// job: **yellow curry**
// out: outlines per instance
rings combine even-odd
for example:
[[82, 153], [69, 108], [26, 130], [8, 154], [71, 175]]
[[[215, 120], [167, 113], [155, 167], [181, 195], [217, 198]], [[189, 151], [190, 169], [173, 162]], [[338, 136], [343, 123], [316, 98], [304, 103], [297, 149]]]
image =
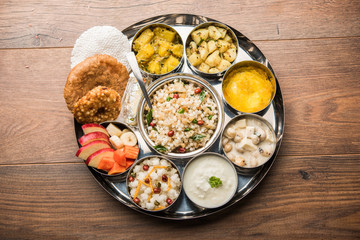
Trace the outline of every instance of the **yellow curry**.
[[141, 69], [149, 73], [156, 74], [163, 74], [169, 72], [174, 69], [178, 65], [183, 54], [183, 47], [180, 36], [175, 32], [170, 29], [163, 27], [156, 27], [154, 28], [148, 28], [143, 31], [140, 36], [135, 39], [132, 47], [136, 55], [137, 61]]
[[223, 93], [226, 100], [232, 107], [239, 111], [247, 113], [252, 113], [257, 112], [265, 108], [269, 104], [273, 97], [274, 93], [274, 87], [271, 82], [268, 75], [262, 69], [250, 66], [246, 66], [235, 70], [225, 78], [223, 85]]

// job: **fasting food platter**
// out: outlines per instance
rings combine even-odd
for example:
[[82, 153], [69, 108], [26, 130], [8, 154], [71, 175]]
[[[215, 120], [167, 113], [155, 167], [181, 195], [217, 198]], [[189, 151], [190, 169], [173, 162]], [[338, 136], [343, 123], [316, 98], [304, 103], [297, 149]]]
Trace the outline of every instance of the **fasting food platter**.
[[[234, 205], [248, 194], [261, 182], [272, 166], [280, 147], [284, 130], [284, 111], [283, 100], [280, 87], [270, 63], [254, 43], [234, 28], [226, 25], [234, 34], [233, 43], [237, 42], [237, 55], [232, 65], [249, 60], [260, 63], [270, 70], [276, 83], [276, 90], [273, 95], [271, 103], [265, 108], [255, 114], [255, 120], [259, 114], [274, 131], [274, 151], [266, 162], [255, 168], [247, 169], [240, 166], [234, 167], [228, 159], [230, 155], [225, 153], [222, 141], [230, 131], [224, 131], [225, 126], [233, 124], [241, 124], [246, 116], [232, 107], [223, 96], [223, 75], [217, 73], [199, 76], [196, 69], [192, 69], [192, 64], [181, 63], [173, 74], [166, 76], [167, 79], [185, 79], [184, 85], [195, 85], [195, 97], [197, 92], [196, 86], [200, 85], [210, 96], [206, 99], [211, 99], [211, 95], [215, 99], [214, 103], [210, 102], [207, 108], [213, 111], [210, 106], [215, 106], [217, 111], [216, 119], [217, 125], [211, 130], [213, 134], [206, 145], [199, 150], [195, 150], [192, 154], [183, 153], [181, 148], [176, 150], [181, 153], [174, 154], [161, 152], [161, 148], [152, 148], [153, 141], [144, 132], [150, 129], [147, 125], [145, 115], [149, 114], [149, 110], [146, 106], [144, 97], [141, 99], [138, 108], [136, 121], [132, 118], [135, 124], [131, 124], [123, 115], [119, 121], [126, 123], [118, 123], [126, 127], [137, 136], [139, 154], [134, 165], [146, 157], [165, 158], [169, 159], [170, 163], [169, 167], [177, 170], [177, 176], [184, 180], [184, 169], [187, 173], [188, 164], [191, 158], [205, 156], [211, 158], [219, 156], [229, 162], [231, 166], [227, 172], [231, 175], [233, 171], [238, 182], [234, 186], [234, 193], [226, 203], [222, 205], [210, 207], [194, 203], [184, 191], [184, 186], [179, 188], [179, 194], [176, 200], [168, 207], [160, 211], [152, 211], [139, 207], [129, 195], [129, 182], [132, 177], [132, 174], [107, 175], [89, 166], [89, 170], [96, 180], [110, 195], [123, 204], [132, 209], [151, 216], [168, 219], [179, 220], [199, 218], [214, 214]], [[218, 21], [206, 17], [187, 14], [169, 14], [146, 19], [130, 26], [122, 31], [128, 38], [131, 44], [140, 29], [151, 24], [166, 24], [179, 33], [181, 37], [180, 41], [184, 43], [184, 48], [189, 44], [188, 35], [200, 24]], [[154, 93], [160, 87], [166, 86], [166, 80], [154, 81], [149, 82], [148, 91]], [[78, 141], [84, 135], [82, 127], [75, 119], [75, 131]], [[208, 115], [209, 123], [214, 120], [212, 115]], [[194, 139], [205, 137], [202, 135], [195, 135]], [[147, 165], [147, 169], [149, 164], [145, 161], [141, 166]], [[128, 172], [136, 171], [133, 166]], [[185, 109], [180, 109], [178, 113], [183, 113]], [[216, 177], [211, 183], [216, 185]], [[235, 147], [236, 140], [230, 148]], [[168, 132], [169, 137], [175, 134]], [[261, 133], [256, 138], [261, 139]], [[107, 127], [109, 122], [102, 125]], [[197, 45], [201, 45], [203, 38]], [[125, 99], [129, 93], [125, 92]], [[198, 126], [204, 123], [197, 122]], [[166, 178], [164, 182], [171, 181]], [[168, 99], [176, 98], [175, 95]], [[203, 100], [206, 97], [204, 92]], [[265, 152], [261, 148], [261, 153]], [[230, 150], [225, 148], [226, 152]], [[255, 128], [249, 127], [250, 130]]]

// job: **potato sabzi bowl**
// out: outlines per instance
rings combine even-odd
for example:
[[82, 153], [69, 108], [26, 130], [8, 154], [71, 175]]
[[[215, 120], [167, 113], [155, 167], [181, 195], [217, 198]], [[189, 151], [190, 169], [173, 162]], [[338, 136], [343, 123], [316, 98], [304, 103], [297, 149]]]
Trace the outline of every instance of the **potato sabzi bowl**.
[[239, 46], [237, 37], [230, 27], [222, 23], [214, 21], [210, 21], [198, 25], [191, 31], [187, 37], [185, 46], [186, 60], [188, 66], [193, 73], [207, 79], [213, 80], [223, 76], [227, 70], [235, 63], [239, 50]]
[[180, 71], [184, 62], [184, 47], [182, 39], [179, 33], [175, 29], [168, 25], [160, 23], [156, 23], [147, 25], [140, 29], [135, 35], [131, 43], [131, 50], [135, 53], [141, 74], [148, 80], [155, 80], [161, 77]]

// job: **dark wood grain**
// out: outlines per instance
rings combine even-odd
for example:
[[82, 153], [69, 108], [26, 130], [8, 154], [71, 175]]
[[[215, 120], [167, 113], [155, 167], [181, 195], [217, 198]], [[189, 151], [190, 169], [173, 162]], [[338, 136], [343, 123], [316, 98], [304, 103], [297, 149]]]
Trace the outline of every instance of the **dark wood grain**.
[[0, 3], [0, 48], [27, 48], [72, 46], [80, 34], [87, 29], [96, 25], [111, 25], [121, 29], [141, 20], [158, 15], [173, 13], [185, 13], [202, 15], [219, 20], [236, 28], [251, 39], [258, 40], [290, 39], [309, 38], [337, 37], [360, 36], [360, 1], [346, 0], [318, 1], [307, 0], [295, 1], [276, 0], [268, 1], [233, 1], [229, 0], [221, 1], [201, 1], [181, 0], [172, 1], [164, 0], [143, 2], [139, 1], [114, 1], [110, 2], [96, 1], [73, 1], [67, 0], [61, 1], [53, 0], [44, 2], [39, 0], [23, 1], [13, 1], [5, 0]]
[[[356, 131], [360, 126], [360, 113], [357, 105], [360, 101], [360, 86], [358, 77], [360, 73], [360, 55], [359, 38], [328, 40], [330, 39], [309, 40], [256, 42], [270, 61], [278, 77], [284, 98], [286, 114], [285, 133], [283, 143], [286, 147], [281, 148], [280, 155], [360, 154], [360, 131]], [[73, 119], [65, 104], [63, 97], [63, 89], [69, 70], [70, 48], [51, 49], [0, 50], [0, 102], [2, 106], [0, 120], [4, 123], [0, 127], [3, 138], [0, 139], [0, 150], [5, 153], [0, 160], [0, 164], [8, 164], [10, 159], [11, 164], [24, 163], [79, 162], [74, 156], [77, 149], [73, 127]], [[18, 66], [16, 71], [7, 66]]]
[[296, 157], [287, 156], [278, 158], [269, 174], [252, 193], [236, 205], [216, 216], [190, 221], [181, 222], [156, 219], [136, 212], [126, 207], [107, 194], [96, 182], [83, 164], [59, 164], [8, 166], [0, 166], [1, 193], [0, 198], [0, 239], [20, 239], [106, 239], [116, 236], [121, 239], [232, 239], [240, 237], [258, 239], [294, 239], [328, 239], [336, 236], [342, 239], [352, 239], [360, 235], [360, 168], [354, 168], [354, 163], [359, 161], [360, 155], [343, 155], [337, 156]]

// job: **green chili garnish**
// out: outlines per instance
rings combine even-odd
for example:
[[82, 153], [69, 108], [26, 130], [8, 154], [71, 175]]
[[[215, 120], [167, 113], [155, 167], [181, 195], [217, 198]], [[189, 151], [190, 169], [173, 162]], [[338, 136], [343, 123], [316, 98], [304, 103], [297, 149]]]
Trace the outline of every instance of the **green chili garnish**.
[[221, 184], [222, 186], [222, 181], [220, 180], [221, 179], [214, 176], [213, 176], [209, 178], [209, 181], [208, 181], [212, 189], [213, 188], [215, 187], [216, 188], [220, 186]]
[[153, 110], [151, 108], [150, 110], [146, 115], [146, 119], [149, 126], [152, 121], [153, 120], [152, 113]]

